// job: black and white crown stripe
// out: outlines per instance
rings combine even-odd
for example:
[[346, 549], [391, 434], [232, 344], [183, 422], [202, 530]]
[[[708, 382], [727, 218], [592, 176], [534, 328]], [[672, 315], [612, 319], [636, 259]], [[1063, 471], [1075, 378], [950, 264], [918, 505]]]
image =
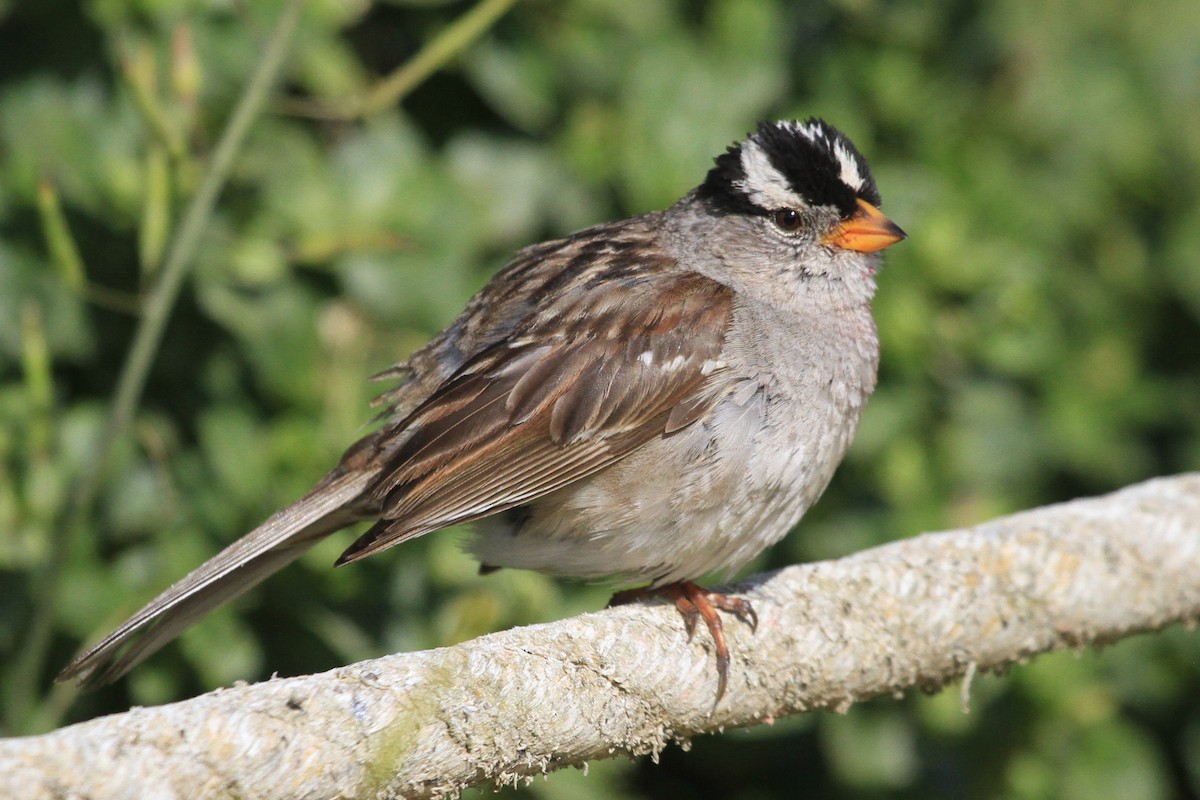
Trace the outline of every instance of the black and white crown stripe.
[[815, 144], [830, 147], [840, 168], [839, 179], [857, 193], [863, 189], [866, 181], [862, 173], [863, 159], [851, 146], [847, 147], [848, 142], [845, 136], [820, 120], [810, 120], [802, 123], [797, 121], [782, 121], [777, 124], [806, 138]]
[[781, 208], [800, 208], [818, 206], [835, 206], [846, 216], [854, 212], [856, 198], [862, 198], [873, 205], [879, 205], [878, 191], [865, 160], [846, 136], [822, 120], [810, 119], [803, 121], [789, 120], [760, 124], [755, 132], [720, 156], [699, 192], [727, 208], [762, 213]]
[[742, 144], [740, 153], [741, 169], [744, 177], [734, 183], [740, 189], [751, 203], [763, 209], [806, 207], [808, 203], [795, 192], [786, 177], [772, 164], [766, 151], [753, 137]]

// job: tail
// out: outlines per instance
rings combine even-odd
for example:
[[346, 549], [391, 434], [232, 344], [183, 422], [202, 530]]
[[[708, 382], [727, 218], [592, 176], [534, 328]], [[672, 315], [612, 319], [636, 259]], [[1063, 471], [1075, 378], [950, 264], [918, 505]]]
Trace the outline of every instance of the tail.
[[372, 471], [336, 471], [320, 483], [311, 493], [280, 511], [170, 587], [90, 649], [71, 662], [56, 678], [56, 683], [76, 678], [85, 686], [98, 686], [118, 679], [211, 610], [246, 591], [303, 554], [324, 537], [360, 519], [353, 507], [375, 475]]

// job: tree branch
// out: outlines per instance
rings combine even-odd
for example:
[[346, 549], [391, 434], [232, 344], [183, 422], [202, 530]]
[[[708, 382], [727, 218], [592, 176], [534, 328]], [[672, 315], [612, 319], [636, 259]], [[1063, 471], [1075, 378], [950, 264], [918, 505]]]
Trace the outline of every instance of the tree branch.
[[298, 798], [402, 796], [435, 798], [481, 782], [501, 783], [618, 753], [656, 753], [673, 740], [818, 708], [845, 709], [858, 700], [918, 687], [939, 687], [963, 675], [998, 668], [1049, 650], [1106, 642], [1180, 621], [1200, 621], [1200, 477], [1199, 473], [1150, 481], [1104, 497], [1037, 509], [964, 530], [924, 535], [830, 562], [797, 566], [749, 580], [737, 588], [753, 601], [761, 619], [757, 633], [732, 620], [726, 625], [734, 655], [728, 694], [714, 710], [715, 671], [706, 636], [687, 644], [677, 612], [666, 604], [632, 605], [495, 634], [449, 648], [385, 657], [320, 674], [219, 690], [179, 704], [133, 710], [40, 736], [0, 741], [0, 795], [27, 798], [223, 797]]

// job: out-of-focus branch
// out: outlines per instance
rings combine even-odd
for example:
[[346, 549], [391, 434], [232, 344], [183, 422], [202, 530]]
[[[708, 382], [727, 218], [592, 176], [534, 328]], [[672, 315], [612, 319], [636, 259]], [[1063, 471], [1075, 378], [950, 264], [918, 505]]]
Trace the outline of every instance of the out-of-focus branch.
[[625, 606], [553, 623], [506, 631], [449, 648], [387, 657], [315, 675], [221, 690], [181, 703], [119, 714], [41, 736], [0, 742], [0, 795], [25, 798], [228, 797], [438, 797], [478, 783], [509, 781], [616, 753], [651, 753], [678, 739], [818, 708], [845, 709], [858, 700], [915, 687], [938, 687], [967, 673], [996, 668], [1049, 650], [1102, 642], [1200, 617], [1200, 473], [1150, 481], [1104, 497], [1037, 509], [964, 530], [923, 535], [837, 561], [798, 566], [754, 578], [737, 588], [754, 602], [760, 620], [757, 633], [732, 620], [727, 626], [734, 654], [728, 694], [714, 709], [715, 676], [709, 641], [701, 635], [689, 646], [675, 610], [664, 604]]
[[372, 86], [360, 97], [333, 103], [322, 101], [283, 99], [278, 102], [278, 108], [289, 113], [321, 119], [349, 120], [370, 117], [398, 104], [423, 82], [444, 67], [486, 32], [515, 4], [518, 0], [481, 0], [474, 7], [450, 24], [407, 61]]

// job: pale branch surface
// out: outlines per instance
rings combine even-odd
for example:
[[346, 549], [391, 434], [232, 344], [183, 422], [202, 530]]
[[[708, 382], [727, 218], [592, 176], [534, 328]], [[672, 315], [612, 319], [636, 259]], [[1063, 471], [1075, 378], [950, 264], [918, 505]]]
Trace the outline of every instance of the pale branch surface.
[[181, 703], [129, 711], [40, 736], [0, 741], [0, 796], [28, 798], [225, 798], [437, 797], [480, 783], [509, 781], [616, 753], [654, 753], [674, 740], [818, 708], [846, 709], [857, 700], [920, 687], [937, 687], [978, 670], [995, 669], [1053, 649], [1099, 643], [1200, 618], [1200, 473], [1142, 483], [1108, 496], [1036, 509], [967, 529], [922, 535], [834, 561], [792, 567], [739, 584], [760, 615], [757, 633], [731, 619], [726, 626], [734, 656], [727, 696], [713, 709], [715, 678], [709, 639], [701, 634], [688, 646], [675, 608], [665, 604], [631, 605], [483, 637], [454, 647], [385, 657], [320, 674], [219, 690]]

